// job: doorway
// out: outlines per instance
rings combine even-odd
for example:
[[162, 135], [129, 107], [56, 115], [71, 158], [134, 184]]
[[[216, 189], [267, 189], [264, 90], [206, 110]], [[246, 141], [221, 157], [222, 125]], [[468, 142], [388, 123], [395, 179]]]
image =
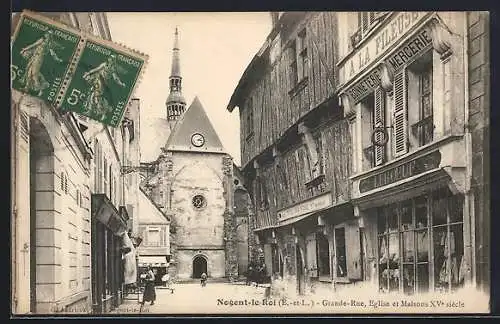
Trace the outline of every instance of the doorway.
[[198, 255], [200, 256], [196, 256], [193, 260], [193, 278], [201, 278], [202, 273], [204, 273], [208, 275], [207, 268], [207, 260], [204, 256]]
[[[48, 229], [45, 227], [54, 227], [54, 218], [53, 211], [49, 211], [54, 205], [54, 195], [56, 191], [54, 177], [54, 148], [49, 135], [44, 125], [37, 118], [30, 118], [29, 121], [30, 128], [29, 133], [29, 181], [30, 189], [29, 193], [30, 207], [30, 233], [29, 256], [29, 273], [30, 277], [29, 281], [30, 291], [30, 313], [37, 313], [37, 307], [40, 302], [51, 302], [54, 298], [49, 298], [41, 299], [45, 294], [36, 293], [39, 289], [41, 278], [37, 277], [37, 273], [41, 273], [40, 268], [44, 264], [52, 264], [56, 262], [52, 256], [56, 253], [50, 253], [46, 256], [37, 252], [37, 243], [42, 235], [46, 240], [54, 240], [55, 236], [55, 229]], [[56, 247], [44, 247], [46, 251]]]

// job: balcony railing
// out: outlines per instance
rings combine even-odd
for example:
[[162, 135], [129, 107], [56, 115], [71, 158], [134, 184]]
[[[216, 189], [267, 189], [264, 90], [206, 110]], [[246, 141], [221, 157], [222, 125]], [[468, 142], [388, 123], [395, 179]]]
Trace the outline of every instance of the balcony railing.
[[418, 141], [420, 147], [433, 141], [433, 132], [435, 127], [433, 123], [433, 116], [431, 115], [427, 117], [422, 119], [416, 123], [411, 126], [412, 132], [412, 133]]

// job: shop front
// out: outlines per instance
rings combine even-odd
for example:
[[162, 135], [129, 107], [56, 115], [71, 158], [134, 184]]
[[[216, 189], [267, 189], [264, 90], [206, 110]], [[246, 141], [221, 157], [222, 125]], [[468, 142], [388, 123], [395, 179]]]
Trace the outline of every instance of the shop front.
[[130, 278], [130, 273], [133, 275], [135, 265], [135, 257], [130, 258], [126, 256], [134, 251], [127, 229], [128, 216], [125, 207], [121, 206], [117, 209], [105, 194], [93, 194], [91, 198], [92, 212], [92, 219], [91, 223], [92, 229], [92, 291], [93, 313], [106, 313], [117, 307], [122, 303], [125, 283], [129, 283], [134, 280]]
[[277, 215], [278, 221], [277, 225], [259, 232], [260, 241], [263, 242], [266, 264], [274, 279], [283, 279], [296, 288], [295, 292], [301, 295], [308, 294], [319, 286], [330, 287], [333, 281], [348, 282], [359, 279], [359, 255], [360, 249], [357, 222], [354, 218], [352, 206], [346, 203], [339, 205], [333, 205], [331, 192], [325, 192], [314, 197], [278, 211]]
[[160, 255], [140, 255], [138, 261], [138, 270], [139, 276], [147, 271], [148, 267], [151, 267], [155, 277], [154, 281], [157, 286], [163, 285], [161, 278], [167, 273], [169, 262], [170, 256]]
[[465, 130], [466, 115], [464, 90], [465, 86], [464, 65], [464, 13], [408, 12], [390, 12], [383, 15], [367, 30], [363, 24], [357, 46], [339, 62], [340, 95], [346, 115], [349, 119], [353, 141], [353, 169], [351, 198], [361, 237], [360, 261], [364, 272], [362, 279], [373, 284], [373, 288], [380, 292], [396, 292], [410, 295], [428, 292], [452, 292], [463, 286], [470, 279], [472, 270], [472, 232], [469, 225], [470, 193], [470, 166], [469, 162], [470, 142]]

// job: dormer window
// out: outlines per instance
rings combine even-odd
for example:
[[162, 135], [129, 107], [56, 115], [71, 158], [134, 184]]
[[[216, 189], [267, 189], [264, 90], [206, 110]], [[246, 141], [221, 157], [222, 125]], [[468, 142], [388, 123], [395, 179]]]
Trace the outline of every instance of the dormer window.
[[362, 12], [358, 13], [358, 24], [360, 27], [361, 33], [363, 36], [369, 33], [372, 29], [381, 19], [384, 16], [385, 12], [379, 12], [371, 11], [369, 12]]

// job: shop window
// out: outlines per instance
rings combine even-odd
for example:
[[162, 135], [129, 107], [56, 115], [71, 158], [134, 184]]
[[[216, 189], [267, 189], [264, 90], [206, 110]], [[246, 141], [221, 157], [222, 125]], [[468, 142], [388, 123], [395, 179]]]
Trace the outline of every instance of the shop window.
[[433, 245], [434, 263], [433, 270], [435, 281], [435, 290], [442, 292], [451, 292], [462, 286], [465, 278], [463, 239], [463, 198], [459, 196], [450, 197], [444, 190], [433, 194], [433, 221], [436, 220], [436, 224], [432, 223], [433, 237]]
[[345, 228], [343, 227], [341, 228], [336, 228], [334, 232], [335, 240], [336, 264], [336, 277], [347, 277], [347, 269], [346, 252], [345, 239], [346, 241], [345, 234]]
[[254, 110], [253, 104], [253, 100], [250, 96], [247, 100], [247, 103], [245, 108], [246, 114], [246, 127], [245, 131], [247, 139], [251, 137], [254, 133], [254, 129], [253, 118], [254, 120], [253, 113], [253, 108]]
[[327, 238], [323, 233], [318, 233], [317, 236], [318, 267], [319, 277], [330, 277], [330, 260], [329, 243]]
[[378, 269], [379, 287], [382, 292], [402, 292], [409, 295], [417, 293], [428, 292], [431, 288], [430, 284], [434, 281], [434, 289], [438, 291], [450, 291], [460, 286], [463, 282], [464, 273], [460, 273], [460, 263], [463, 257], [462, 199], [458, 196], [451, 196], [451, 192], [443, 190], [400, 203], [387, 206], [378, 210], [378, 232], [379, 256]]

